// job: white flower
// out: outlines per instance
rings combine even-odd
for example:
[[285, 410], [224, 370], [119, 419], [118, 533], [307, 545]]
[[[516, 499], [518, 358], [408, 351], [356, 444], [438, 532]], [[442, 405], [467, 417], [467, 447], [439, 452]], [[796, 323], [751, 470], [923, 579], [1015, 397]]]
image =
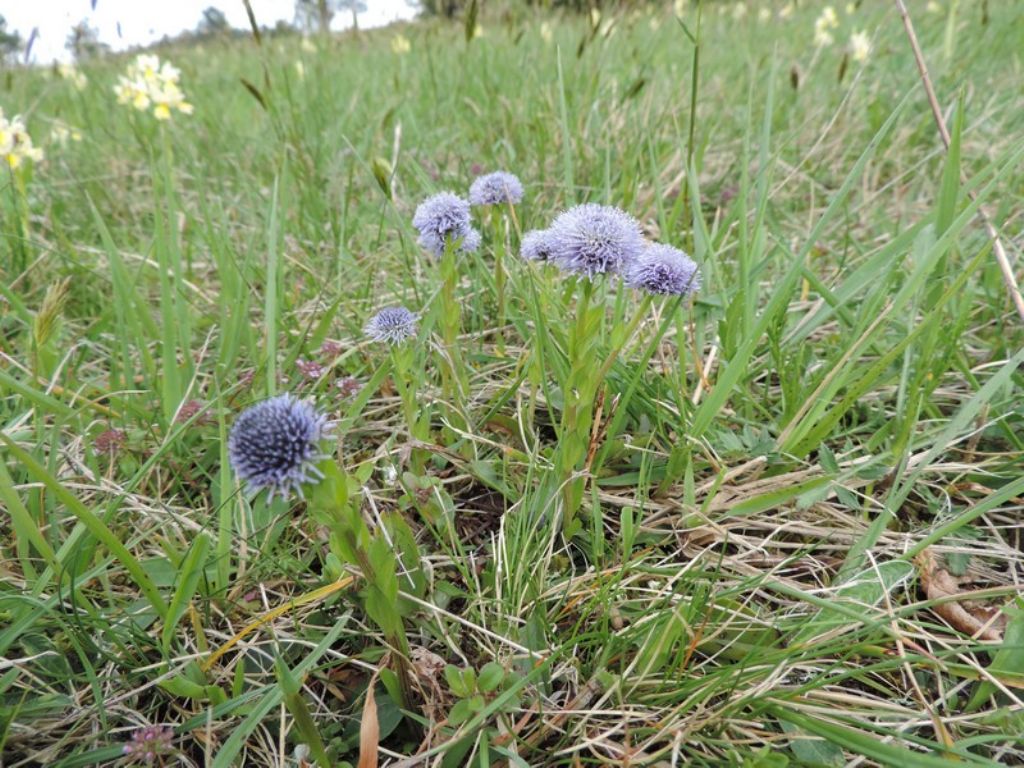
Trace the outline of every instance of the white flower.
[[930, 13], [936, 13], [934, 14], [942, 13], [943, 10], [941, 4], [935, 0], [929, 0], [926, 6], [926, 11]]
[[21, 117], [17, 116], [8, 120], [0, 108], [0, 157], [13, 169], [20, 167], [26, 159], [37, 163], [43, 159], [43, 151], [39, 148], [34, 146]]
[[77, 67], [72, 64], [64, 63], [60, 63], [57, 69], [59, 76], [63, 79], [70, 81], [75, 88], [80, 91], [85, 89], [88, 81], [86, 76]]
[[540, 26], [539, 33], [544, 42], [551, 44], [553, 37], [553, 32], [551, 24], [545, 20]]
[[58, 120], [53, 123], [50, 134], [50, 141], [64, 148], [71, 142], [80, 142], [82, 139], [82, 134], [78, 129]]
[[303, 62], [300, 60], [296, 60], [294, 63], [294, 67], [297, 77], [301, 80], [305, 78], [305, 68]]
[[795, 9], [793, 2], [788, 2], [780, 9], [779, 14], [780, 19], [787, 19], [791, 17]]
[[865, 62], [869, 57], [872, 49], [871, 42], [866, 32], [860, 31], [855, 31], [851, 36], [849, 44], [849, 49], [851, 57], [854, 61], [861, 63]]
[[746, 17], [748, 8], [744, 2], [737, 2], [732, 9], [732, 15], [733, 19], [739, 21]]
[[837, 16], [832, 6], [826, 6], [822, 11], [821, 15], [815, 20], [814, 35], [814, 41], [816, 46], [821, 47], [825, 47], [829, 46], [834, 42], [834, 38], [830, 31], [837, 28], [839, 24]]
[[758, 13], [758, 20], [763, 23], [768, 22], [772, 19], [772, 15], [771, 10], [763, 6]]
[[185, 114], [192, 114], [193, 106], [185, 100], [184, 94], [179, 85], [180, 71], [169, 62], [161, 62], [158, 56], [149, 54], [140, 54], [128, 67], [125, 75], [120, 76], [114, 91], [120, 104], [129, 104], [139, 111], [147, 111], [152, 104], [154, 117], [159, 120], [169, 120], [172, 115], [172, 109]]

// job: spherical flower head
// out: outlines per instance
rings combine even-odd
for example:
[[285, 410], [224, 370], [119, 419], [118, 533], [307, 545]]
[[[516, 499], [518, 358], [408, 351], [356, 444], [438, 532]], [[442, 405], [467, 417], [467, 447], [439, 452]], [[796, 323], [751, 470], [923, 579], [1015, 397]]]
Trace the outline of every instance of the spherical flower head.
[[378, 342], [382, 341], [392, 344], [398, 344], [416, 336], [418, 332], [418, 315], [403, 307], [398, 306], [382, 309], [368, 321], [364, 328], [364, 332], [372, 340]]
[[333, 426], [311, 403], [297, 399], [288, 393], [262, 401], [246, 410], [237, 419], [231, 429], [228, 446], [230, 462], [237, 476], [255, 490], [268, 489], [271, 501], [275, 493], [287, 498], [292, 488], [303, 499], [301, 484], [321, 479], [323, 474], [316, 468], [315, 463], [327, 457], [320, 448], [320, 443]]
[[146, 726], [135, 730], [129, 742], [124, 745], [122, 751], [124, 756], [131, 762], [140, 762], [149, 764], [172, 751], [174, 734], [171, 728], [159, 726]]
[[474, 205], [494, 205], [510, 203], [515, 204], [521, 202], [523, 195], [523, 188], [519, 179], [513, 174], [503, 171], [497, 171], [480, 176], [472, 183], [469, 193], [470, 202]]
[[520, 246], [520, 256], [529, 261], [548, 261], [551, 257], [554, 245], [550, 230], [531, 230], [524, 234]]
[[625, 271], [624, 278], [627, 285], [657, 295], [673, 295], [684, 296], [696, 292], [700, 286], [700, 273], [697, 264], [683, 251], [668, 245], [651, 243]]
[[584, 204], [565, 211], [556, 218], [549, 230], [552, 244], [551, 259], [563, 270], [588, 277], [608, 273], [619, 273], [639, 256], [646, 244], [637, 221], [616, 207], [593, 204]]
[[472, 251], [479, 246], [479, 235], [476, 235], [474, 247], [469, 247], [474, 231], [471, 226], [469, 202], [450, 192], [442, 192], [429, 197], [417, 207], [412, 222], [420, 234], [418, 241], [420, 245], [438, 256], [443, 254], [448, 241], [462, 241], [461, 251]]

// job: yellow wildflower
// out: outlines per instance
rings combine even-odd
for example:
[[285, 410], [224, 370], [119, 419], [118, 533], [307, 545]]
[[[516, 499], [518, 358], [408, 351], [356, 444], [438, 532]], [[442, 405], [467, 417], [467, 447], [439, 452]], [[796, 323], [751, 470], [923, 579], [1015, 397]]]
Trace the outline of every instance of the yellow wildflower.
[[400, 33], [392, 37], [391, 46], [392, 51], [397, 55], [403, 55], [409, 53], [411, 50], [411, 41]]
[[57, 69], [59, 75], [62, 79], [70, 81], [75, 88], [80, 91], [85, 89], [88, 81], [86, 76], [75, 65], [66, 63], [60, 63]]
[[834, 42], [834, 38], [830, 30], [836, 29], [839, 25], [838, 18], [832, 6], [826, 6], [815, 22], [814, 42], [819, 47], [829, 46]]
[[872, 48], [870, 40], [866, 32], [860, 31], [855, 31], [851, 36], [849, 44], [849, 48], [851, 57], [855, 62], [863, 63], [869, 58]]
[[4, 115], [0, 108], [0, 155], [10, 168], [15, 169], [19, 168], [26, 159], [35, 162], [41, 161], [44, 155], [41, 149], [34, 146], [21, 117], [17, 116], [9, 120]]
[[185, 100], [185, 96], [179, 85], [180, 71], [169, 62], [161, 62], [158, 56], [149, 54], [141, 54], [129, 66], [125, 75], [120, 76], [114, 90], [119, 103], [128, 104], [140, 111], [147, 111], [152, 104], [154, 118], [164, 121], [171, 119], [173, 109], [183, 114], [192, 114], [193, 106]]
[[65, 148], [69, 142], [81, 142], [82, 138], [81, 132], [77, 129], [59, 120], [55, 120], [52, 126], [50, 134], [50, 142], [58, 145], [62, 148]]

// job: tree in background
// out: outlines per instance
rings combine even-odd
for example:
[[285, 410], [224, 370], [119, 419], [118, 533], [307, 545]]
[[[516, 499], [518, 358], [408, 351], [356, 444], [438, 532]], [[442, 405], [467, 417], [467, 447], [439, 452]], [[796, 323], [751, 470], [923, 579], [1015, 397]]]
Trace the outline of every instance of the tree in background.
[[348, 10], [352, 13], [353, 28], [358, 31], [358, 14], [367, 11], [367, 4], [362, 0], [337, 0], [337, 5], [340, 10]]
[[206, 8], [203, 12], [196, 31], [198, 36], [205, 37], [220, 36], [230, 32], [230, 26], [224, 12], [218, 8], [211, 6]]
[[72, 53], [73, 57], [78, 61], [100, 55], [109, 50], [109, 46], [99, 40], [99, 33], [98, 29], [89, 25], [87, 20], [84, 19], [73, 26], [66, 39], [65, 48]]
[[295, 0], [295, 22], [297, 27], [306, 31], [311, 31], [315, 28], [324, 34], [329, 32], [331, 20], [338, 11], [351, 11], [354, 27], [358, 30], [358, 14], [367, 11], [367, 6], [365, 0]]
[[0, 62], [14, 61], [17, 58], [23, 47], [23, 43], [20, 34], [16, 31], [7, 29], [7, 22], [4, 16], [0, 14]]
[[329, 31], [330, 23], [334, 13], [330, 0], [295, 0], [295, 24], [298, 28], [308, 32], [318, 29], [321, 33], [325, 34]]

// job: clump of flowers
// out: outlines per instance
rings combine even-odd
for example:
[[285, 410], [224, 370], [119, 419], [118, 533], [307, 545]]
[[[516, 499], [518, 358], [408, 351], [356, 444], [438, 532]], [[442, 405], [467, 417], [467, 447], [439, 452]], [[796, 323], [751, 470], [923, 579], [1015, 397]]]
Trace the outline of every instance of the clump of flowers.
[[87, 87], [88, 80], [85, 74], [77, 67], [73, 64], [67, 63], [60, 63], [57, 68], [57, 73], [61, 78], [70, 82], [77, 90], [82, 91]]
[[0, 157], [6, 161], [10, 168], [17, 169], [27, 160], [35, 162], [42, 161], [44, 154], [42, 149], [34, 146], [21, 117], [17, 116], [10, 119], [5, 118], [2, 108], [0, 110]]
[[301, 358], [295, 361], [295, 366], [306, 379], [314, 380], [318, 379], [326, 372], [327, 368], [319, 362], [312, 360], [306, 360]]
[[519, 179], [513, 174], [503, 171], [497, 171], [477, 177], [472, 184], [469, 191], [470, 202], [474, 205], [496, 205], [508, 203], [515, 204], [521, 202], [523, 195], [523, 188]]
[[399, 33], [392, 38], [391, 45], [392, 52], [398, 55], [403, 55], [409, 53], [411, 50], [411, 43], [407, 37]]
[[591, 277], [601, 274], [621, 272], [624, 266], [636, 259], [646, 246], [638, 221], [616, 207], [588, 203], [571, 208], [558, 216], [550, 227], [551, 259], [564, 271]]
[[420, 245], [437, 256], [441, 256], [449, 242], [461, 242], [460, 250], [464, 252], [473, 252], [479, 248], [481, 236], [471, 225], [469, 202], [450, 192], [441, 192], [426, 199], [417, 207], [412, 222], [420, 234], [418, 241]]
[[114, 88], [119, 104], [129, 104], [139, 111], [147, 111], [152, 107], [153, 115], [159, 120], [170, 120], [173, 109], [183, 114], [192, 114], [193, 106], [187, 101], [179, 83], [180, 71], [168, 62], [161, 62], [157, 55], [141, 54], [129, 65], [125, 75], [120, 76], [118, 84]]
[[276, 493], [286, 498], [293, 489], [303, 499], [302, 484], [322, 479], [323, 475], [314, 464], [328, 456], [321, 450], [320, 444], [334, 426], [330, 421], [309, 402], [297, 399], [290, 394], [284, 394], [260, 402], [244, 411], [235, 422], [229, 435], [228, 448], [230, 462], [237, 476], [255, 490], [268, 489], [270, 500]]
[[322, 342], [319, 350], [321, 355], [328, 359], [332, 360], [340, 355], [343, 350], [343, 346], [338, 342], [331, 340], [326, 340]]
[[839, 27], [839, 23], [837, 15], [832, 6], [825, 6], [815, 22], [814, 33], [814, 41], [816, 46], [821, 47], [829, 46], [835, 41], [831, 31]]
[[201, 400], [192, 399], [181, 405], [175, 418], [175, 423], [185, 423], [195, 418], [194, 424], [199, 425], [207, 425], [213, 423], [214, 419], [206, 408], [206, 406]]
[[363, 385], [355, 376], [345, 376], [335, 381], [335, 386], [338, 396], [342, 398], [349, 398], [359, 393]]
[[168, 727], [151, 725], [140, 728], [133, 733], [129, 742], [124, 745], [123, 754], [133, 762], [142, 762], [149, 764], [172, 751], [174, 734], [172, 729]]
[[97, 453], [107, 454], [113, 456], [125, 445], [127, 438], [125, 431], [117, 429], [108, 429], [97, 435], [93, 442], [93, 446]]
[[364, 327], [364, 331], [371, 340], [378, 342], [386, 342], [390, 344], [399, 344], [417, 335], [419, 316], [402, 306], [383, 308], [369, 320]]
[[532, 230], [524, 233], [520, 246], [520, 256], [529, 261], [549, 261], [553, 250], [554, 243], [549, 230]]
[[79, 129], [58, 120], [53, 123], [50, 133], [50, 141], [56, 144], [62, 148], [66, 148], [69, 143], [73, 142], [77, 143], [82, 141], [82, 135]]
[[635, 261], [628, 265], [624, 275], [624, 282], [631, 287], [656, 295], [673, 295], [684, 296], [696, 292], [700, 285], [700, 277], [697, 264], [682, 250], [663, 244], [650, 244]]
[[851, 57], [855, 62], [861, 63], [865, 62], [869, 58], [872, 48], [870, 39], [866, 32], [860, 31], [855, 31], [851, 36], [849, 44], [849, 49]]

